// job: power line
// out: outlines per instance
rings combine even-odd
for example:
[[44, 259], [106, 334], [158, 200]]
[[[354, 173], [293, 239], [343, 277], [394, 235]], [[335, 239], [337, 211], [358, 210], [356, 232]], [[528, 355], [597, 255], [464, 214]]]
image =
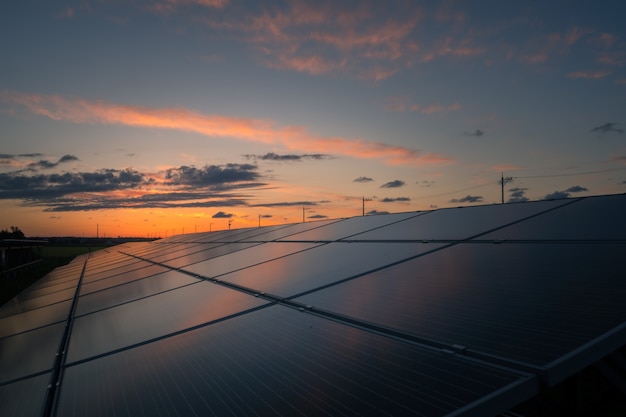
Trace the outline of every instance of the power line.
[[593, 171], [581, 172], [576, 173], [560, 174], [542, 175], [520, 176], [515, 176], [512, 178], [540, 178], [561, 177], [570, 176], [587, 175], [598, 174], [610, 172], [622, 171], [626, 171], [626, 168], [615, 168], [613, 169], [609, 169]]
[[454, 194], [470, 190], [489, 186], [491, 187], [494, 185], [491, 183], [486, 183], [488, 184], [484, 184], [465, 188], [438, 194], [426, 196], [422, 196], [420, 197], [421, 199], [438, 197], [447, 195]]

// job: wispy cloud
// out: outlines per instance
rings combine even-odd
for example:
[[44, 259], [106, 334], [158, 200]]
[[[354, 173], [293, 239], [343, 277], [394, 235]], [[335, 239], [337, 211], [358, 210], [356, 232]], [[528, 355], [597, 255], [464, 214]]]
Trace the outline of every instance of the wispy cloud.
[[0, 98], [6, 102], [24, 107], [33, 113], [55, 120], [82, 124], [89, 123], [120, 125], [139, 127], [177, 130], [197, 133], [214, 138], [228, 138], [282, 146], [289, 150], [296, 150], [324, 154], [330, 151], [336, 155], [367, 159], [380, 159], [391, 165], [411, 165], [452, 163], [451, 159], [439, 154], [422, 154], [419, 150], [377, 142], [371, 142], [356, 138], [330, 137], [315, 136], [302, 126], [279, 126], [273, 121], [215, 115], [206, 115], [183, 108], [154, 108], [114, 104], [103, 101], [91, 101], [80, 99], [71, 99], [56, 95], [39, 95], [5, 91], [0, 93]]
[[414, 36], [414, 31], [423, 14], [418, 7], [405, 8], [403, 14], [396, 14], [384, 20], [380, 19], [381, 7], [373, 3], [360, 2], [355, 6], [347, 7], [341, 3], [292, 1], [285, 5], [265, 3], [254, 9], [224, 8], [225, 14], [204, 19], [207, 26], [215, 30], [234, 32], [257, 51], [263, 64], [272, 68], [303, 72], [315, 75], [331, 73], [336, 74], [341, 73], [375, 81], [384, 79], [392, 75], [400, 68], [409, 66], [414, 54], [419, 48]]
[[260, 160], [263, 161], [294, 162], [300, 162], [304, 160], [317, 160], [330, 159], [332, 155], [324, 154], [278, 154], [271, 152], [262, 155], [258, 155], [248, 154], [243, 155], [246, 159], [250, 159], [256, 161]]
[[0, 154], [0, 167], [3, 167], [11, 169], [20, 168], [24, 168], [31, 163], [28, 159], [44, 157], [44, 154], [38, 153], [29, 153], [27, 154]]
[[491, 170], [497, 172], [506, 172], [524, 169], [524, 167], [516, 165], [510, 164], [502, 164], [498, 165], [491, 166]]
[[484, 131], [480, 129], [476, 129], [474, 132], [464, 132], [464, 135], [469, 136], [478, 137], [482, 137], [485, 133]]
[[353, 182], [363, 183], [375, 181], [373, 179], [369, 177], [362, 176], [353, 180]]
[[610, 72], [603, 70], [599, 70], [595, 71], [583, 71], [571, 72], [567, 74], [568, 77], [574, 79], [600, 79], [609, 76]]
[[230, 1], [228, 0], [158, 0], [148, 8], [159, 13], [169, 13], [174, 11], [182, 7], [197, 6], [220, 9], [226, 6]]
[[394, 180], [389, 182], [388, 182], [380, 186], [380, 188], [397, 188], [401, 187], [405, 185], [405, 182], [401, 180]]
[[593, 127], [590, 131], [590, 133], [596, 132], [604, 134], [605, 133], [615, 132], [616, 133], [621, 134], [625, 131], [621, 128], [617, 128], [618, 123], [611, 122], [607, 122], [607, 123], [597, 126]]
[[386, 98], [384, 108], [389, 111], [403, 112], [408, 111], [430, 114], [460, 110], [462, 107], [460, 103], [456, 102], [452, 104], [446, 105], [435, 103], [424, 105], [412, 102], [411, 96], [391, 96]]
[[29, 163], [27, 166], [27, 169], [32, 170], [45, 169], [49, 169], [54, 168], [61, 164], [80, 160], [76, 156], [67, 154], [60, 158], [57, 162], [51, 162], [47, 160], [40, 160], [36, 162]]

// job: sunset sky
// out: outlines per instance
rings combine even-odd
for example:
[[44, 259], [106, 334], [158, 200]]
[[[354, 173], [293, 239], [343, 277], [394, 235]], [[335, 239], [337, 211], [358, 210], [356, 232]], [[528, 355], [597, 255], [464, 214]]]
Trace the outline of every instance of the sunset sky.
[[410, 211], [501, 202], [500, 174], [510, 178], [504, 186], [506, 202], [620, 193], [626, 192], [626, 38], [623, 9], [619, 1], [346, 1], [121, 0], [23, 1], [5, 3], [0, 19], [0, 229], [17, 226], [30, 236], [158, 236], [256, 226], [306, 221], [362, 215], [364, 196], [366, 214]]

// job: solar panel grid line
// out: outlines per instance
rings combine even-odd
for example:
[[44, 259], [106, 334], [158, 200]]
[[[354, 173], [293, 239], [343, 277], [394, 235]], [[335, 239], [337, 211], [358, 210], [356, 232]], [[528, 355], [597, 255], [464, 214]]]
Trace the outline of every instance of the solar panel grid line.
[[[226, 272], [218, 273], [209, 277], [184, 269], [203, 261], [200, 261], [185, 265], [179, 268], [179, 271], [187, 273], [190, 273], [194, 276], [201, 279], [205, 279], [218, 278], [225, 275], [236, 272], [253, 267], [275, 261], [282, 258], [300, 253], [319, 247], [324, 244], [316, 244], [316, 242], [304, 242], [307, 243], [313, 243], [314, 246], [307, 247], [302, 249], [291, 252], [258, 262], [249, 264], [243, 267], [237, 268], [233, 268]], [[165, 264], [166, 267], [171, 267], [169, 264]], [[204, 260], [207, 261], [215, 258], [211, 258]], [[225, 255], [232, 255], [229, 253]]]
[[5, 386], [0, 386], [0, 412], [7, 416], [16, 417], [41, 417], [43, 405], [43, 399], [45, 395], [47, 378], [47, 374], [43, 373]]
[[79, 313], [76, 317], [83, 317], [94, 314], [111, 309], [155, 296], [163, 294], [193, 285], [197, 284], [197, 282], [191, 282], [193, 283], [188, 283], [175, 287], [156, 292], [130, 299], [119, 302], [115, 304], [111, 304], [101, 308], [97, 309], [90, 310], [86, 312]]
[[[209, 258], [220, 256], [234, 252], [238, 252], [245, 249], [256, 246], [256, 244], [250, 243], [233, 242], [232, 244], [219, 244], [214, 246], [206, 247], [199, 251], [179, 254], [166, 252], [157, 256], [148, 256], [150, 257], [135, 255], [139, 259], [146, 260], [165, 265], [178, 264], [183, 265], [185, 264], [184, 260], [187, 258], [202, 260], [211, 259]], [[209, 257], [206, 257], [207, 254], [213, 255]], [[130, 253], [123, 252], [125, 253], [130, 255]]]
[[42, 307], [22, 313], [0, 319], [0, 340], [5, 337], [19, 334], [34, 330], [64, 321], [68, 310], [71, 304], [71, 300], [61, 302]]
[[3, 353], [0, 356], [0, 386], [8, 384], [44, 373], [49, 373], [52, 369], [55, 355], [58, 349], [58, 345], [64, 328], [64, 323], [58, 323], [49, 326], [0, 339], [0, 351]]
[[[207, 250], [194, 253], [191, 253], [180, 256], [154, 259], [168, 266], [168, 267], [179, 268], [201, 262], [227, 255], [246, 253], [245, 251], [260, 245], [259, 243], [239, 242], [235, 242], [229, 245], [222, 245]], [[207, 257], [208, 253], [212, 256]]]
[[[245, 399], [240, 396], [237, 390], [231, 390], [227, 381], [222, 376], [222, 372], [213, 372], [209, 373], [208, 370], [203, 369], [202, 365], [197, 359], [196, 355], [189, 355], [190, 359], [195, 365], [191, 368], [193, 372], [201, 378], [203, 388], [210, 391], [215, 394], [209, 397], [218, 401], [234, 415], [238, 414], [232, 411], [236, 408], [238, 412], [242, 414], [246, 413], [255, 414], [254, 410], [245, 409], [241, 407], [245, 403]], [[198, 396], [203, 399], [207, 397], [206, 393], [198, 391], [196, 387], [199, 384], [190, 384]], [[205, 405], [212, 414], [217, 415], [218, 411], [208, 402], [203, 401]], [[232, 396], [237, 397], [237, 401], [226, 401]], [[204, 353], [209, 356], [211, 355], [211, 349]]]
[[74, 290], [73, 288], [69, 288], [69, 289], [50, 294], [32, 298], [21, 302], [12, 306], [8, 306], [0, 311], [0, 319], [18, 314], [23, 313], [66, 301], [72, 298]]
[[[320, 241], [324, 243], [414, 243], [431, 243], [452, 244], [456, 243], [473, 244], [622, 244], [626, 243], [626, 239], [473, 239], [469, 240], [461, 239], [375, 239], [341, 239], [333, 241]], [[310, 242], [308, 241], [293, 241], [296, 242]]]
[[225, 316], [214, 319], [175, 331], [167, 333], [135, 343], [131, 343], [119, 348], [114, 349], [82, 358], [72, 360], [64, 365], [64, 368], [67, 368], [89, 362], [93, 360], [102, 358], [137, 348], [190, 332], [244, 315], [266, 308], [275, 304], [273, 303], [269, 303], [247, 309]]
[[571, 204], [581, 201], [581, 199], [571, 199], [570, 201], [566, 200], [563, 204], [548, 208], [544, 210], [531, 214], [532, 215], [522, 217], [510, 222], [493, 228], [488, 230], [483, 231], [472, 236], [470, 236], [462, 241], [468, 240], [467, 241], [475, 239], [501, 229], [515, 225], [529, 220], [553, 211], [559, 210], [560, 209]]
[[169, 270], [168, 269], [155, 265], [147, 263], [146, 266], [123, 273], [111, 275], [97, 280], [86, 283], [84, 281], [81, 287], [81, 296], [87, 295], [120, 285], [163, 273]]
[[387, 239], [392, 235], [394, 240], [427, 240], [431, 239], [448, 240], [461, 240], [480, 236], [483, 232], [529, 218], [534, 214], [539, 214], [548, 212], [552, 209], [571, 203], [564, 200], [558, 201], [548, 201], [499, 205], [489, 205], [435, 210], [424, 216], [418, 216], [395, 223], [381, 229], [366, 231], [350, 236], [354, 240], [366, 240]]
[[[310, 383], [313, 381], [317, 382], [321, 379], [336, 392], [341, 392], [346, 395], [373, 408], [373, 404], [369, 403], [366, 398], [358, 397], [344, 389], [339, 385], [330, 380], [320, 377], [320, 371], [324, 371], [331, 374], [335, 368], [331, 365], [340, 365], [341, 361], [338, 357], [334, 362], [327, 365], [322, 365], [318, 363], [311, 363], [316, 366], [315, 372], [311, 369], [306, 369], [304, 365], [311, 362], [308, 355], [303, 355], [295, 351], [295, 358], [285, 360], [286, 364], [296, 367], [300, 367], [305, 370], [306, 377], [300, 377], [282, 368], [282, 374], [277, 373], [282, 367], [279, 363], [273, 362], [264, 368], [265, 372], [274, 376], [274, 380], [283, 385], [287, 389], [296, 385], [288, 383], [291, 381], [297, 382], [298, 388], [306, 387], [306, 392], [316, 392], [318, 396], [324, 396], [326, 401], [330, 401], [333, 405], [333, 413], [323, 409], [316, 403], [308, 399], [302, 399], [310, 404], [310, 407], [315, 408], [316, 413], [321, 413], [333, 415], [335, 411], [340, 413], [342, 412], [336, 409], [347, 408], [344, 403], [334, 400], [333, 396], [329, 396]], [[362, 386], [362, 383], [355, 378], [349, 377], [344, 373], [338, 375], [343, 379]], [[261, 363], [264, 358], [260, 355], [256, 355], [258, 363]], [[369, 391], [371, 395], [376, 395], [376, 393]], [[381, 411], [382, 414], [388, 414]]]
[[149, 251], [132, 251], [143, 257], [162, 256], [167, 255], [174, 256], [183, 252], [184, 255], [189, 252], [192, 253], [193, 249], [198, 249], [197, 251], [207, 250], [212, 246], [207, 247], [207, 244], [198, 243], [196, 244], [187, 244], [177, 243], [167, 246], [168, 247], [153, 248]]
[[31, 291], [23, 291], [17, 296], [20, 298], [32, 298], [44, 296], [52, 294], [69, 289], [75, 288], [75, 280], [68, 280], [58, 284], [46, 286], [46, 287], [33, 288]]
[[430, 250], [405, 258], [370, 269], [329, 283], [321, 286], [317, 287], [295, 294], [285, 297], [286, 300], [289, 300], [322, 290], [328, 288], [348, 282], [366, 275], [392, 267], [433, 253], [448, 248], [454, 244], [450, 244], [434, 248]]
[[50, 369], [46, 369], [25, 374], [21, 376], [10, 379], [0, 382], [0, 388], [7, 386], [30, 379], [36, 377], [49, 374], [51, 372], [52, 368], [48, 368]]
[[136, 260], [132, 263], [128, 263], [124, 266], [118, 267], [109, 267], [109, 269], [101, 269], [97, 272], [92, 272], [85, 275], [84, 281], [85, 285], [91, 284], [100, 280], [104, 279], [108, 279], [116, 276], [123, 275], [142, 269], [151, 265], [143, 262], [139, 262]]
[[561, 381], [572, 373], [573, 369], [590, 365], [611, 353], [626, 345], [626, 320], [620, 324], [607, 331], [600, 336], [581, 345], [575, 349], [545, 365], [545, 372], [541, 374], [541, 383], [547, 386], [551, 386]]

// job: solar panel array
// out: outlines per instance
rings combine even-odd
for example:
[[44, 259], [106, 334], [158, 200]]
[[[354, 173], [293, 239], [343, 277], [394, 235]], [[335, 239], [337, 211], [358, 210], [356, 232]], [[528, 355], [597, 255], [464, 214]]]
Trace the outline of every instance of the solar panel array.
[[551, 386], [626, 344], [626, 289], [623, 256], [626, 252], [626, 195], [596, 197], [436, 210], [182, 235], [147, 243], [128, 243], [83, 256], [49, 274], [0, 308], [0, 415], [23, 416], [294, 415], [494, 415], [536, 395], [542, 386]]

